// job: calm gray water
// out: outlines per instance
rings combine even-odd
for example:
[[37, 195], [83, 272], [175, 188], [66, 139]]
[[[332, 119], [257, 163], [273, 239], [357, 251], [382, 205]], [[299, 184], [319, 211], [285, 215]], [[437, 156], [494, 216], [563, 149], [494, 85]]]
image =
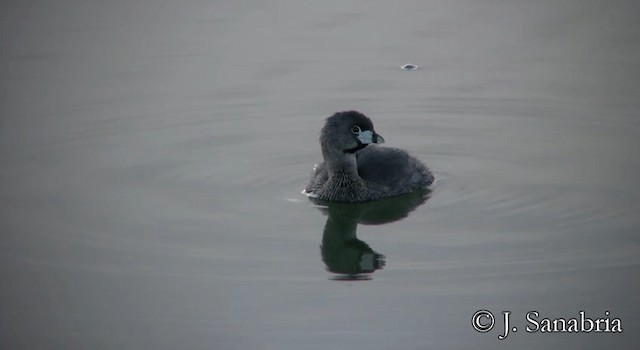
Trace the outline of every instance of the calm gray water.
[[[322, 1], [221, 2], [199, 1], [4, 1], [0, 6], [0, 274], [0, 348], [9, 349], [487, 349], [634, 348], [640, 337], [640, 123], [640, 11], [634, 1]], [[318, 138], [324, 119], [334, 112], [353, 108], [370, 116], [389, 146], [404, 148], [430, 166], [439, 179], [431, 194], [362, 206], [318, 206], [299, 193], [320, 156]], [[577, 318], [582, 309], [589, 318], [620, 318], [623, 333], [558, 334], [525, 332], [525, 313], [535, 310], [543, 317]], [[470, 317], [481, 308], [495, 313], [495, 329], [483, 334], [473, 330]], [[502, 341], [503, 311], [511, 311], [511, 324], [519, 330]], [[419, 70], [402, 71], [400, 65], [417, 63]]]

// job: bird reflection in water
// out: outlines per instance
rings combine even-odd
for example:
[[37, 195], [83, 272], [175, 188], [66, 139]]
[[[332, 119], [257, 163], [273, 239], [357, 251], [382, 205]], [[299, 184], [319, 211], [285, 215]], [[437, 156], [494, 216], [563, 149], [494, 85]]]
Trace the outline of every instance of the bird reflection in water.
[[326, 266], [327, 270], [335, 274], [331, 279], [344, 281], [365, 280], [371, 279], [371, 274], [385, 266], [385, 256], [375, 251], [365, 242], [357, 238], [357, 224], [370, 225], [381, 225], [400, 220], [406, 217], [416, 208], [427, 201], [431, 194], [430, 190], [420, 190], [409, 194], [366, 203], [348, 203], [332, 202], [311, 198], [310, 199], [322, 213], [328, 216], [324, 229], [321, 247], [322, 259]]

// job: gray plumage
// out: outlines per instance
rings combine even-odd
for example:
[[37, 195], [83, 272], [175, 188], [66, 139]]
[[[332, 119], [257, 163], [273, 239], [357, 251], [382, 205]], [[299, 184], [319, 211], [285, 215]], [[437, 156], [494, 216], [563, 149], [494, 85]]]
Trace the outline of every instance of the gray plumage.
[[313, 197], [329, 201], [348, 202], [365, 202], [409, 193], [417, 189], [426, 188], [433, 183], [434, 177], [426, 166], [403, 150], [372, 145], [370, 143], [384, 143], [384, 138], [376, 133], [369, 118], [356, 111], [338, 112], [328, 118], [321, 132], [320, 141], [324, 161], [315, 167], [304, 192]]

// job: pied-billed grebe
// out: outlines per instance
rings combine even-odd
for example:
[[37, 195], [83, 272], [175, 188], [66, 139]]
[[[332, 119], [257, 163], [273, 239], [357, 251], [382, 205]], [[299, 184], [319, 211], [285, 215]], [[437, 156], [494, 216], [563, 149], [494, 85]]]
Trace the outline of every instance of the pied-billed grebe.
[[319, 137], [324, 161], [315, 167], [310, 180], [303, 192], [312, 197], [330, 201], [347, 202], [364, 202], [409, 193], [415, 190], [426, 188], [433, 183], [434, 177], [426, 166], [403, 150], [395, 148], [380, 147], [372, 144], [384, 143], [384, 138], [376, 133], [370, 119], [357, 111], [337, 112], [327, 119]]

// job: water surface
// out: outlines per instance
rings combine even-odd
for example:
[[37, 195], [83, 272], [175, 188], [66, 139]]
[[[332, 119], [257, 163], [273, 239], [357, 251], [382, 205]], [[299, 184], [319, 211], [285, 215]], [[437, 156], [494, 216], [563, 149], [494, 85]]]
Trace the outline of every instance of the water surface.
[[[585, 348], [632, 348], [637, 342], [640, 305], [640, 189], [640, 126], [640, 30], [636, 4], [630, 1], [403, 1], [211, 3], [207, 1], [63, 1], [51, 2], [11, 2], [0, 5], [0, 232], [1, 305], [0, 342], [7, 349], [302, 349]], [[345, 109], [356, 109], [370, 116], [389, 146], [406, 149], [431, 167], [439, 180], [426, 200], [407, 199], [392, 203], [397, 213], [377, 206], [321, 208], [300, 193], [315, 162], [321, 161], [318, 137], [325, 117]], [[608, 312], [623, 321], [623, 334], [527, 334], [523, 315], [532, 309], [548, 317], [576, 317], [581, 309], [594, 319]], [[471, 328], [471, 316], [478, 310], [511, 311], [518, 331], [499, 341], [501, 318], [493, 331], [482, 335]], [[421, 67], [411, 72], [399, 69], [408, 62]]]

